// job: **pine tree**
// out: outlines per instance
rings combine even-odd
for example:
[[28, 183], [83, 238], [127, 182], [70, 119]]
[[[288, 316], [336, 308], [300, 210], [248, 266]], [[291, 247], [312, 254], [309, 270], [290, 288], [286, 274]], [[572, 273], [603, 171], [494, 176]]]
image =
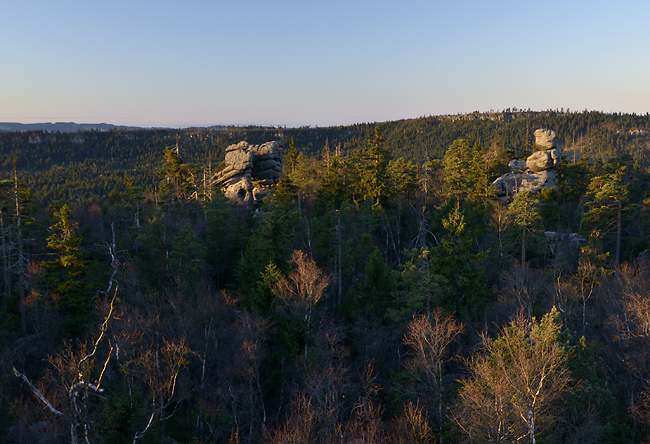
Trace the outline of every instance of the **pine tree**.
[[594, 224], [602, 235], [609, 233], [615, 226], [616, 234], [614, 267], [620, 265], [620, 259], [622, 232], [622, 216], [625, 206], [629, 199], [629, 190], [627, 186], [624, 182], [625, 167], [621, 167], [613, 173], [600, 175], [593, 178], [590, 183], [587, 195], [590, 200], [586, 205], [591, 208], [584, 216], [585, 220]]
[[443, 282], [448, 285], [447, 289], [440, 292], [441, 300], [437, 301], [443, 309], [449, 312], [456, 311], [465, 319], [478, 314], [486, 301], [485, 297], [488, 293], [484, 270], [478, 266], [478, 261], [486, 256], [484, 252], [476, 252], [474, 246], [474, 237], [466, 222], [464, 212], [455, 207], [442, 222], [443, 226], [447, 232], [442, 238], [439, 244], [431, 249], [431, 255], [430, 266], [432, 275], [439, 275], [444, 278]]
[[368, 141], [368, 147], [362, 151], [358, 164], [359, 172], [359, 180], [357, 184], [357, 192], [363, 200], [370, 199], [372, 202], [372, 209], [376, 211], [381, 210], [386, 206], [390, 191], [387, 182], [387, 170], [390, 159], [390, 153], [385, 143], [385, 138], [377, 126], [375, 128], [375, 135], [374, 139]]
[[516, 194], [513, 201], [508, 208], [509, 215], [514, 225], [520, 227], [522, 231], [521, 238], [521, 266], [526, 267], [526, 235], [541, 222], [541, 217], [537, 208], [538, 200], [534, 198], [530, 191], [522, 192]]
[[442, 162], [444, 193], [445, 197], [456, 200], [456, 207], [460, 208], [462, 199], [480, 203], [485, 207], [492, 198], [493, 194], [488, 178], [488, 165], [485, 159], [485, 154], [481, 144], [477, 142], [472, 146], [466, 139], [456, 139], [446, 152]]
[[473, 151], [468, 141], [464, 139], [456, 139], [448, 149], [445, 154], [442, 161], [443, 169], [444, 193], [447, 198], [452, 198], [456, 200], [456, 208], [460, 210], [461, 196], [467, 196], [470, 188], [470, 168]]
[[53, 232], [47, 239], [47, 247], [53, 251], [55, 258], [44, 263], [47, 270], [48, 287], [53, 293], [67, 317], [65, 326], [69, 334], [74, 336], [80, 334], [88, 321], [92, 305], [92, 294], [89, 294], [84, 282], [84, 269], [86, 265], [81, 249], [82, 239], [79, 235], [78, 223], [73, 219], [71, 211], [68, 205], [64, 204], [53, 213], [56, 222], [49, 229]]

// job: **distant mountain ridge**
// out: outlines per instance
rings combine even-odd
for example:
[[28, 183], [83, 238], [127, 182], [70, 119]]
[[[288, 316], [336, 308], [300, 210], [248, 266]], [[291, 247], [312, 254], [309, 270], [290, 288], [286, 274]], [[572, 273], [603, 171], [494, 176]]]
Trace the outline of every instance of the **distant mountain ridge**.
[[142, 129], [139, 127], [101, 123], [97, 123], [89, 124], [85, 123], [63, 122], [55, 122], [33, 123], [27, 124], [11, 122], [0, 122], [0, 131], [7, 132], [41, 131], [67, 133], [72, 132], [98, 130], [101, 131], [108, 131], [118, 129], [127, 129], [127, 130]]

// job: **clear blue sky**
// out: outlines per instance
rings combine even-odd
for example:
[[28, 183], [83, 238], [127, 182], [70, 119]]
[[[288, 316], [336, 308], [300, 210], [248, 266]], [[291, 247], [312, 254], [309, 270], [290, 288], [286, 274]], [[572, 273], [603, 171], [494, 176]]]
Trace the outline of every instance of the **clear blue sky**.
[[0, 121], [27, 122], [72, 121], [83, 123], [103, 122], [144, 126], [198, 126], [218, 124], [334, 125], [512, 108], [594, 110], [644, 113], [650, 112], [650, 1], [591, 1], [465, 0], [428, 1], [338, 0], [319, 1], [201, 0], [5, 0], [0, 3]]

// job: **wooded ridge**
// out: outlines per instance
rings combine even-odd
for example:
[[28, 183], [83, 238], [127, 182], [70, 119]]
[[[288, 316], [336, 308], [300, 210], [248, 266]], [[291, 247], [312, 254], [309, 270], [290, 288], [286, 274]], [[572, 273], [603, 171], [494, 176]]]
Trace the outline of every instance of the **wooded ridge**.
[[[581, 112], [510, 110], [325, 128], [237, 127], [176, 130], [152, 129], [65, 132], [0, 132], [0, 442], [371, 443], [567, 443], [641, 443], [650, 440], [650, 167], [650, 116]], [[243, 169], [251, 183], [267, 180], [263, 199], [235, 203], [221, 192], [227, 147], [248, 160]], [[493, 181], [509, 174], [552, 174], [546, 186], [523, 190], [519, 182], [498, 197]], [[557, 145], [540, 146], [541, 135], [557, 134]], [[268, 165], [252, 161], [257, 154], [272, 156]]]

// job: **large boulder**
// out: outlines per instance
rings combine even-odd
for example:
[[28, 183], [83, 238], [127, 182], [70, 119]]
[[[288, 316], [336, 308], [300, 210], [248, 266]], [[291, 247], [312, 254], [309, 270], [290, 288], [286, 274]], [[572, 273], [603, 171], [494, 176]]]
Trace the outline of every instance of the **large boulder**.
[[508, 165], [509, 168], [511, 172], [516, 173], [520, 173], [526, 171], [528, 167], [527, 166], [527, 161], [517, 160], [511, 160]]
[[226, 148], [224, 163], [225, 167], [213, 177], [213, 184], [220, 186], [226, 197], [239, 203], [248, 204], [259, 204], [270, 188], [279, 182], [282, 169], [282, 159], [281, 146], [277, 141], [269, 142], [259, 145], [251, 145], [243, 141]]
[[542, 171], [547, 170], [556, 166], [561, 159], [561, 149], [557, 148], [556, 149], [543, 151], [538, 151], [529, 156], [526, 161], [526, 168], [533, 172], [538, 172]]
[[557, 138], [556, 134], [553, 130], [549, 129], [538, 129], [534, 132], [535, 140], [535, 145], [542, 149], [547, 150], [554, 149], [557, 145]]
[[249, 150], [238, 150], [226, 152], [225, 159], [226, 169], [232, 169], [238, 171], [244, 171], [252, 168], [254, 153]]
[[551, 188], [558, 185], [557, 176], [554, 169], [561, 160], [561, 148], [557, 147], [557, 139], [554, 131], [547, 129], [537, 129], [535, 133], [537, 148], [547, 148], [535, 152], [525, 160], [510, 160], [509, 165], [510, 172], [496, 179], [492, 185], [497, 196], [505, 200], [512, 200], [517, 193], [527, 191], [536, 193], [543, 189]]
[[511, 201], [517, 193], [527, 191], [536, 193], [543, 189], [551, 188], [558, 185], [557, 176], [553, 170], [547, 170], [536, 173], [530, 171], [518, 173], [510, 172], [496, 179], [492, 185], [497, 196], [506, 198]]

